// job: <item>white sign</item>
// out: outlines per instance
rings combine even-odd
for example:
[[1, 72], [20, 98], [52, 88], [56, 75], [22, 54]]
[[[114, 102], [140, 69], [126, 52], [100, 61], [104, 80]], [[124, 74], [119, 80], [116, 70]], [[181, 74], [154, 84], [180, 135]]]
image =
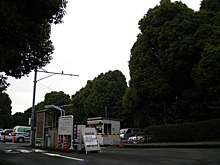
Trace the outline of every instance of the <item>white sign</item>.
[[82, 128], [82, 132], [84, 144], [85, 145], [86, 153], [89, 151], [97, 151], [97, 150], [101, 152], [101, 150], [97, 140], [97, 133], [95, 129], [96, 128]]
[[73, 135], [73, 116], [71, 115], [67, 116], [61, 116], [59, 117], [58, 132], [59, 135]]

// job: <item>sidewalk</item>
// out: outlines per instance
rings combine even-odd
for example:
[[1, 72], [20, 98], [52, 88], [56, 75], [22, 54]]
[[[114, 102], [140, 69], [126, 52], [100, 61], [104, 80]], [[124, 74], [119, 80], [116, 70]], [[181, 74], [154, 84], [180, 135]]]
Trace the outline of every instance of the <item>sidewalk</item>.
[[128, 147], [143, 148], [220, 148], [220, 141], [215, 141], [211, 142], [184, 142], [176, 143], [178, 142], [161, 143], [137, 143], [135, 144], [136, 143], [131, 144], [127, 143], [124, 143], [124, 147]]

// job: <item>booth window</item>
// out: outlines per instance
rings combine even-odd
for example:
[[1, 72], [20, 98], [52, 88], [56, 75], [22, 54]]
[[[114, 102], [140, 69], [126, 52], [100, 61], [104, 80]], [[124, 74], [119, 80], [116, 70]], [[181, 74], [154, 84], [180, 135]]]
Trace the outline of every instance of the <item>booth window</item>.
[[111, 124], [104, 124], [104, 133], [108, 133], [111, 134]]
[[128, 129], [126, 133], [131, 133], [131, 129]]
[[98, 133], [102, 133], [102, 125], [100, 124], [101, 125], [96, 125], [97, 134]]

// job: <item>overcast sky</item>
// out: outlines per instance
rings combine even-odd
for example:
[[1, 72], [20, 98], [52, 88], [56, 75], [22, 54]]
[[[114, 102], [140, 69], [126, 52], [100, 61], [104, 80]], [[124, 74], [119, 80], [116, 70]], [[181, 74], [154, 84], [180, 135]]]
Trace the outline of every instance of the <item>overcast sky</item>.
[[[146, 14], [149, 8], [153, 8], [157, 5], [159, 5], [160, 0], [69, 0], [67, 7], [67, 14], [63, 17], [64, 24], [52, 25], [51, 39], [55, 48], [54, 54], [52, 55], [53, 59], [44, 69], [48, 71], [61, 73], [61, 72], [79, 75], [78, 77], [73, 77], [60, 75], [56, 75], [37, 82], [36, 95], [36, 104], [44, 100], [45, 94], [54, 91], [61, 91], [72, 96], [77, 91], [86, 86], [87, 80], [92, 80], [100, 74], [118, 69], [126, 76], [128, 82], [130, 78], [129, 73], [128, 63], [130, 55], [130, 50], [135, 42], [139, 33], [138, 24], [139, 20]], [[11, 84], [7, 91], [12, 102], [12, 114], [19, 112], [23, 112], [32, 106], [33, 94], [33, 86], [34, 74], [33, 72], [27, 77], [23, 77], [19, 80], [9, 77], [7, 81]], [[182, 0], [188, 7], [198, 11], [200, 6], [201, 0]], [[38, 73], [37, 78], [40, 79], [50, 75], [45, 73]]]

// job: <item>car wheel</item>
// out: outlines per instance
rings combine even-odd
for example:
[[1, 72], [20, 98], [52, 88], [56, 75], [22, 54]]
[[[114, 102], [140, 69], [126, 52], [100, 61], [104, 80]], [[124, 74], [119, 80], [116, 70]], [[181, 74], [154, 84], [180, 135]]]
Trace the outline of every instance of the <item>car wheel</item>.
[[18, 138], [18, 142], [21, 143], [25, 142], [24, 141], [24, 138]]

